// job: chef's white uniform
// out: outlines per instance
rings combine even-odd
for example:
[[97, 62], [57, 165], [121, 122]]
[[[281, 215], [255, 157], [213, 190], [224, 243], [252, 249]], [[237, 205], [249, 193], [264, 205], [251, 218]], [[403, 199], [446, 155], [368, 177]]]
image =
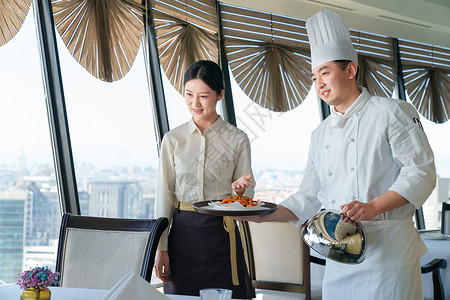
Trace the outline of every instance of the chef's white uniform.
[[328, 260], [323, 285], [323, 299], [403, 299], [407, 300], [423, 299], [423, 295], [420, 268], [420, 256], [427, 251], [414, 226], [412, 219], [415, 209], [421, 206], [435, 187], [436, 176], [433, 153], [419, 121], [417, 111], [406, 101], [383, 98], [370, 95], [365, 88], [359, 87], [363, 92], [343, 116], [333, 110], [332, 115], [322, 122], [312, 134], [307, 167], [299, 191], [280, 204], [292, 211], [299, 219], [297, 226], [313, 216], [322, 206], [328, 209], [340, 210], [340, 206], [353, 200], [368, 202], [378, 196], [391, 190], [396, 192], [408, 200], [407, 204], [379, 215], [370, 221], [362, 222], [367, 234], [367, 249], [365, 262], [355, 265], [349, 265]]

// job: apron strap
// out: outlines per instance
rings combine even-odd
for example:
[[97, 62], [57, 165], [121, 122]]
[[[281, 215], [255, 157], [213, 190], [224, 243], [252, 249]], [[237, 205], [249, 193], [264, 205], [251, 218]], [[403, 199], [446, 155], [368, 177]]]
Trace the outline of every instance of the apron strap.
[[[236, 224], [235, 220], [231, 217], [227, 216], [223, 216], [223, 221], [224, 229], [228, 232], [230, 240], [230, 258], [232, 278], [233, 285], [237, 286], [239, 284], [237, 268], [236, 240], [236, 236], [235, 232]], [[184, 202], [178, 201], [177, 205], [177, 209], [185, 211], [195, 211], [192, 205], [193, 203]]]
[[236, 236], [235, 232], [236, 224], [235, 220], [232, 217], [226, 216], [223, 217], [224, 229], [229, 233], [230, 239], [230, 257], [231, 263], [232, 281], [234, 286], [239, 285], [238, 275], [237, 270], [236, 246]]
[[192, 207], [193, 203], [184, 202], [178, 201], [177, 206], [177, 207], [179, 210], [188, 211], [195, 211], [194, 207], [193, 206]]

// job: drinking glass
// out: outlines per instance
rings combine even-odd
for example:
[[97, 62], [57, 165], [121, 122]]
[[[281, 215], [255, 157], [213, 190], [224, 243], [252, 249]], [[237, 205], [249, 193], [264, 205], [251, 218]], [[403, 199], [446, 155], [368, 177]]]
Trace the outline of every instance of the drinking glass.
[[232, 294], [232, 290], [217, 288], [207, 288], [209, 289], [204, 289], [200, 290], [200, 296], [201, 300], [231, 300]]

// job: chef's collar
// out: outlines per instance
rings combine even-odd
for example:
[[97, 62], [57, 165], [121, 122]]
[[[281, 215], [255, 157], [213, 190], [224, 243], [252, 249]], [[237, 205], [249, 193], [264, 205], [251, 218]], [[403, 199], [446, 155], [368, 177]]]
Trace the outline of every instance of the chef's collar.
[[[205, 131], [210, 130], [215, 133], [217, 133], [224, 123], [225, 122], [219, 114], [219, 117], [209, 128], [205, 129]], [[189, 128], [189, 132], [192, 134], [193, 133], [197, 130], [200, 134], [201, 133], [194, 121], [192, 117], [188, 123]]]
[[362, 87], [358, 87], [362, 92], [352, 105], [348, 108], [344, 114], [341, 113], [336, 111], [334, 105], [331, 109], [331, 115], [332, 119], [331, 120], [334, 129], [343, 129], [348, 119], [361, 110], [370, 96], [366, 88]]

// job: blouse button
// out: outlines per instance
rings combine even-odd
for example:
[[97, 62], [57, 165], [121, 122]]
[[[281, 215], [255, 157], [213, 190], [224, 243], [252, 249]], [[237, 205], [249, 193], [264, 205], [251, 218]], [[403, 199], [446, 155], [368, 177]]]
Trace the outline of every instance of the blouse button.
[[355, 139], [354, 138], [350, 138], [350, 142], [355, 142]]
[[328, 174], [328, 176], [332, 176], [332, 172], [328, 172], [327, 176]]
[[353, 195], [351, 198], [351, 200], [356, 200], [356, 196]]
[[329, 145], [325, 145], [325, 149], [329, 149]]
[[350, 171], [354, 171], [355, 169], [356, 168], [352, 167], [351, 166]]
[[331, 199], [330, 203], [333, 204], [336, 202], [335, 199]]

